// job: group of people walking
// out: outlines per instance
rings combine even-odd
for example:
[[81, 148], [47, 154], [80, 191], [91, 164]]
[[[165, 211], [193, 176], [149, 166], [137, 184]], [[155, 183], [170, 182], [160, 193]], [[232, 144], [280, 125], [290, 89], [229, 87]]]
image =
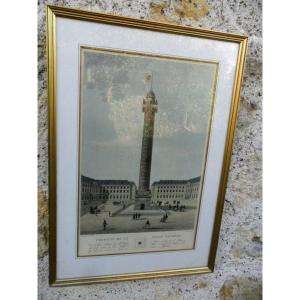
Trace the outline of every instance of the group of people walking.
[[[168, 218], [168, 214], [166, 213], [161, 217], [160, 222], [165, 223]], [[139, 213], [134, 213], [133, 216], [133, 220], [137, 220], [141, 218], [141, 214]], [[107, 226], [108, 225], [106, 220], [104, 219], [102, 224], [103, 226], [103, 230], [106, 230]], [[150, 223], [149, 219], [147, 219], [145, 225], [145, 227], [150, 227]], [[109, 211], [109, 215], [111, 216], [111, 214]]]
[[141, 215], [140, 213], [134, 213], [133, 216], [133, 220], [135, 220], [140, 219]]

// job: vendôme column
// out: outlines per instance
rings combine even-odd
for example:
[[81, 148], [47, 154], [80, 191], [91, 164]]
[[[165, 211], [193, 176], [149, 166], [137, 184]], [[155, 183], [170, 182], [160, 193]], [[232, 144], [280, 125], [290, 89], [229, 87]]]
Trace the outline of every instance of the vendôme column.
[[158, 110], [158, 104], [154, 93], [152, 89], [152, 83], [151, 88], [143, 100], [143, 106], [142, 110], [144, 114], [144, 122], [142, 143], [140, 164], [139, 183], [137, 194], [136, 193], [135, 208], [136, 210], [140, 210], [149, 209], [151, 201], [150, 179], [151, 171], [152, 152], [153, 142], [155, 115]]

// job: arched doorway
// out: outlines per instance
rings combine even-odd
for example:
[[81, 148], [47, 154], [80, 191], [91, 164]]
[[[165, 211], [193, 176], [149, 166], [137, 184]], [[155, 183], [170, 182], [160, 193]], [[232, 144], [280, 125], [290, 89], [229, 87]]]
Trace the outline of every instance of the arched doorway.
[[143, 202], [140, 206], [140, 210], [144, 210], [145, 208], [145, 204]]

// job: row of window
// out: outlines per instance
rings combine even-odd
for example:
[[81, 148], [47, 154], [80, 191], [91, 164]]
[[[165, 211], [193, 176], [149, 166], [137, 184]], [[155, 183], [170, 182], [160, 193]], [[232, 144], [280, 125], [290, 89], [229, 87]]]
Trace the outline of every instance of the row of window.
[[130, 195], [130, 193], [104, 193], [106, 194], [100, 193], [83, 192], [81, 193], [83, 198], [86, 197], [92, 197], [104, 199], [116, 199], [112, 197], [118, 197], [126, 199], [128, 199]]
[[[166, 195], [168, 193], [170, 194], [171, 192], [171, 195], [177, 195], [178, 192], [185, 192], [183, 191], [164, 191], [160, 192], [158, 191], [153, 195]], [[195, 191], [193, 191], [191, 192], [187, 192], [184, 194], [189, 194], [193, 192]], [[197, 193], [198, 191], [197, 189], [195, 192]], [[183, 193], [182, 195], [184, 195]]]
[[165, 188], [183, 188], [186, 186], [182, 185], [166, 185], [158, 187], [158, 189]]
[[158, 186], [157, 191], [163, 191], [168, 190], [172, 191], [170, 190], [174, 191], [177, 190], [175, 191], [179, 190], [184, 191], [184, 187], [178, 187], [166, 186], [164, 187], [159, 187]]
[[[156, 189], [159, 192], [184, 192], [184, 188], [182, 187], [178, 187], [174, 188], [170, 187], [160, 187]], [[198, 190], [198, 186], [191, 188], [186, 188], [187, 191], [196, 191]]]
[[83, 187], [82, 190], [84, 192], [92, 192], [109, 193], [129, 193], [129, 189], [124, 190], [122, 189], [109, 189], [99, 188]]
[[[159, 194], [161, 195], [156, 195], [156, 197], [154, 198], [159, 199], [170, 199], [174, 198], [172, 199], [176, 198], [176, 199], [180, 198], [184, 198], [184, 194], [179, 194], [167, 195], [163, 195]], [[194, 199], [198, 197], [198, 194], [194, 194], [190, 195], [190, 197], [185, 197], [185, 199]]]
[[187, 191], [197, 191], [199, 186], [195, 186], [197, 187], [187, 188]]
[[158, 195], [155, 197], [161, 199], [168, 198], [182, 198], [185, 196], [182, 194], [175, 194], [171, 195]]
[[184, 192], [184, 189], [179, 188], [181, 189], [171, 189], [159, 188], [158, 187], [157, 192]]
[[129, 199], [129, 195], [113, 195], [98, 197], [94, 195], [82, 195], [82, 199], [83, 201], [86, 200], [100, 200], [117, 199]]

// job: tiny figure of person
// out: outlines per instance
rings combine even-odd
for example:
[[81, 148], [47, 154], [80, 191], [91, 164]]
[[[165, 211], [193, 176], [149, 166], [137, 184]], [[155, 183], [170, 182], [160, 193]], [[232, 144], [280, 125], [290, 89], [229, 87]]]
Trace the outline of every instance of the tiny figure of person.
[[140, 219], [141, 215], [142, 214], [138, 213], [138, 219]]
[[104, 218], [103, 225], [103, 230], [106, 230], [107, 223], [105, 219]]
[[148, 218], [145, 225], [148, 227], [150, 226], [150, 222]]

